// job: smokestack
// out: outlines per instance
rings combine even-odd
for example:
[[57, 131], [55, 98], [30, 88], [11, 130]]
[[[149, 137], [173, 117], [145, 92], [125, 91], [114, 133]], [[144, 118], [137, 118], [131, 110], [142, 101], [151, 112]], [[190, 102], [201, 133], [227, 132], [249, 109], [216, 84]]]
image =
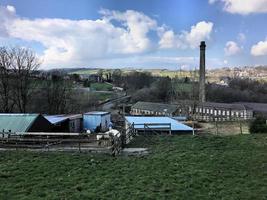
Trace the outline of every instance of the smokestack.
[[200, 46], [200, 59], [199, 76], [199, 101], [203, 103], [204, 102], [206, 101], [205, 88], [205, 52], [206, 46], [205, 41], [201, 41]]

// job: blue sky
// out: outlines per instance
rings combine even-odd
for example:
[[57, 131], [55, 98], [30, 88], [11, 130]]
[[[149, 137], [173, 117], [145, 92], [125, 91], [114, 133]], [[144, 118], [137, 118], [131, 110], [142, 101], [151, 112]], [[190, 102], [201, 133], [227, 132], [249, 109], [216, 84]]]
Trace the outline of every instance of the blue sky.
[[0, 0], [0, 45], [28, 47], [36, 51], [43, 63], [41, 68], [82, 67], [111, 67], [116, 68], [125, 67], [148, 68], [168, 68], [173, 69], [198, 67], [198, 58], [199, 52], [198, 47], [200, 40], [205, 40], [207, 44], [207, 67], [212, 68], [228, 66], [267, 65], [267, 28], [266, 24], [267, 14], [267, 0], [145, 0], [79, 0], [75, 1], [71, 0]]

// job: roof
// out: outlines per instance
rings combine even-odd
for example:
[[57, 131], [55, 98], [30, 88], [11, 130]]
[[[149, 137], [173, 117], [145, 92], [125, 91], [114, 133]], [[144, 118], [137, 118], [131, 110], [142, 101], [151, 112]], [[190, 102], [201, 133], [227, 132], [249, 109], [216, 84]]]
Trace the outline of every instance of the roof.
[[61, 123], [67, 120], [77, 119], [82, 118], [82, 115], [80, 114], [73, 114], [71, 115], [48, 115], [44, 116], [50, 123], [55, 124]]
[[226, 103], [210, 102], [205, 102], [203, 103], [195, 102], [191, 100], [181, 100], [180, 102], [179, 100], [179, 105], [192, 105], [196, 104], [198, 106], [208, 107], [217, 108], [225, 109], [238, 110], [251, 110], [251, 108], [242, 103]]
[[149, 102], [144, 102], [140, 101], [138, 102], [132, 106], [132, 109], [149, 110], [149, 111], [170, 113], [171, 114], [175, 112], [178, 108], [178, 105], [170, 104], [157, 103]]
[[242, 104], [223, 103], [211, 102], [203, 102], [205, 103], [201, 103], [197, 104], [200, 106], [204, 105], [202, 106], [207, 107], [222, 108], [225, 109], [240, 110], [251, 110], [244, 105]]
[[[128, 122], [132, 124], [137, 124], [139, 125], [134, 125], [134, 128], [139, 129], [144, 129], [144, 124], [157, 124], [159, 125], [149, 125], [150, 128], [156, 127], [154, 128], [159, 128], [161, 127], [159, 124], [171, 123], [171, 130], [174, 131], [193, 131], [193, 129], [192, 128], [181, 123], [169, 117], [147, 117], [131, 116], [127, 116], [125, 117]], [[167, 126], [162, 126], [162, 127], [166, 127]]]
[[246, 102], [238, 102], [234, 104], [241, 104], [252, 110], [257, 113], [260, 113], [267, 114], [267, 103], [262, 103]]
[[90, 112], [84, 113], [84, 115], [104, 115], [111, 114], [109, 112], [99, 111], [94, 111]]
[[3, 113], [1, 114], [0, 115], [0, 129], [1, 133], [4, 129], [5, 132], [9, 132], [10, 131], [14, 133], [15, 132], [27, 132], [30, 128], [39, 115], [40, 114], [17, 114]]
[[56, 115], [52, 115], [50, 116], [44, 116], [49, 122], [53, 124], [57, 124], [65, 121], [69, 119], [66, 117]]

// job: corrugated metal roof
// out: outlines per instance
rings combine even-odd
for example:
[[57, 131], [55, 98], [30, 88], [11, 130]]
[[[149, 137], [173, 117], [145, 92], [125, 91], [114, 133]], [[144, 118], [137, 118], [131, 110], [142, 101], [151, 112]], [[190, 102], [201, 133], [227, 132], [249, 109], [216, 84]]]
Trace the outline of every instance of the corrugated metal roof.
[[109, 112], [99, 111], [94, 111], [90, 112], [84, 113], [84, 115], [102, 115], [111, 114]]
[[0, 132], [4, 131], [7, 132], [11, 131], [12, 133], [19, 132], [27, 132], [28, 130], [39, 115], [40, 114], [15, 114], [3, 113], [1, 114], [0, 115]]
[[51, 115], [49, 116], [44, 116], [50, 123], [55, 124], [63, 122], [67, 120], [69, 118], [67, 117], [55, 115]]
[[[144, 129], [144, 124], [161, 124], [159, 123], [165, 124], [170, 123], [171, 125], [171, 130], [174, 131], [193, 131], [193, 129], [192, 128], [181, 123], [169, 117], [142, 117], [132, 116], [128, 116], [126, 117], [125, 117], [128, 122], [132, 124], [137, 124], [139, 125], [134, 125], [134, 128], [139, 129]], [[152, 126], [148, 126], [153, 129], [153, 127], [160, 128], [160, 126], [156, 126], [150, 125]]]
[[82, 118], [82, 115], [80, 114], [68, 114], [64, 115], [65, 114], [61, 115], [46, 115], [44, 116], [50, 123], [55, 124], [63, 122], [66, 120], [70, 119], [70, 120]]

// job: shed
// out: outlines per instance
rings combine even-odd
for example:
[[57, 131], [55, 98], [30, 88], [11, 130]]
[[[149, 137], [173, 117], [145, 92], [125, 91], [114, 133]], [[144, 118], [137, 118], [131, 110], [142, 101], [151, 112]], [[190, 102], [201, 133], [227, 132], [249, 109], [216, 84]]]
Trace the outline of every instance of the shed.
[[141, 132], [158, 132], [156, 131], [166, 132], [171, 131], [171, 133], [183, 133], [181, 132], [188, 133], [192, 133], [194, 129], [177, 121], [169, 117], [147, 117], [131, 116], [127, 116], [125, 117], [126, 121], [126, 131], [132, 124], [132, 128], [136, 131]]
[[17, 114], [3, 113], [1, 114], [0, 115], [0, 132], [20, 133], [29, 132], [47, 132], [51, 130], [52, 126], [52, 124], [40, 114]]
[[100, 131], [105, 132], [103, 131], [107, 131], [111, 122], [111, 116], [109, 112], [95, 111], [91, 112], [85, 113], [83, 115], [83, 126], [84, 130], [91, 130], [89, 131], [95, 132], [99, 126]]
[[53, 131], [58, 132], [65, 132], [76, 133], [80, 133], [82, 130], [82, 115], [80, 114], [73, 114], [71, 115], [46, 115], [45, 117], [48, 121], [54, 125]]

